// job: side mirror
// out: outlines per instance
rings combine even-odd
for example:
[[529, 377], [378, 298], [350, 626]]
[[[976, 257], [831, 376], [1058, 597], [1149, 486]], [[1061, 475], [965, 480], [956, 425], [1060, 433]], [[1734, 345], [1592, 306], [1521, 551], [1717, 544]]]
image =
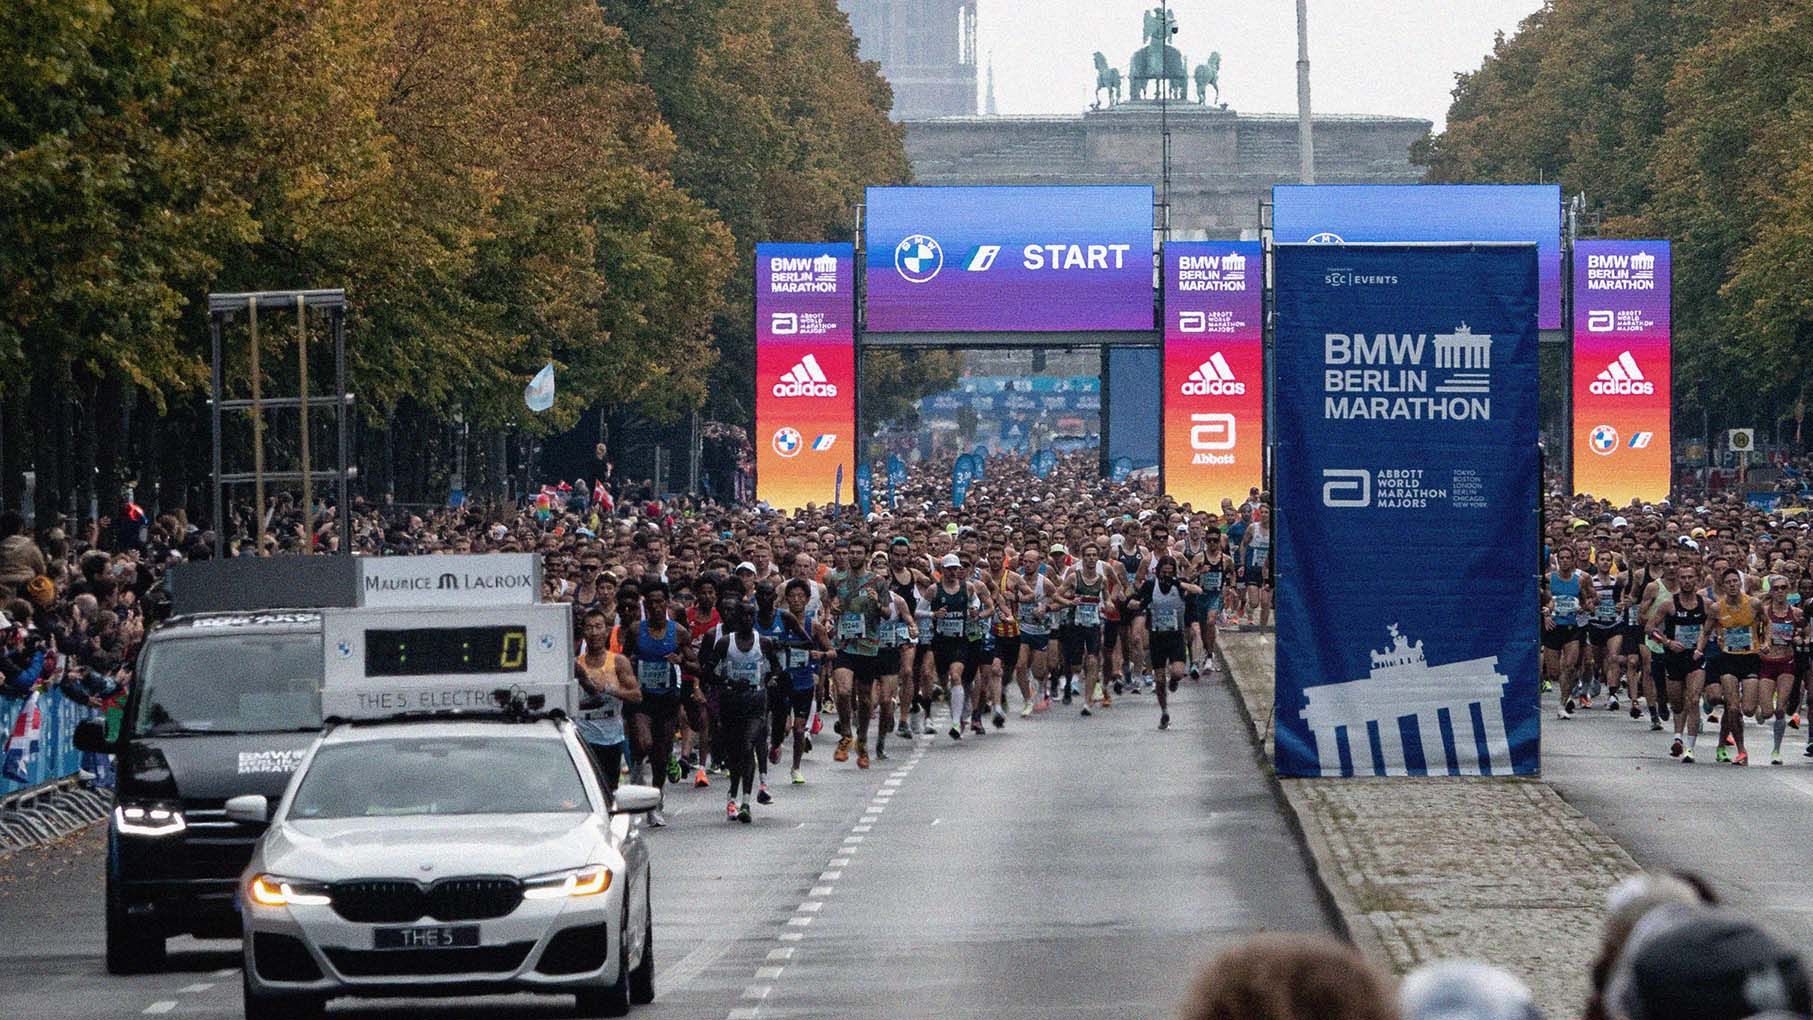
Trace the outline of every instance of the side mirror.
[[109, 754], [116, 753], [118, 749], [114, 743], [109, 741], [106, 736], [106, 721], [101, 718], [88, 718], [79, 722], [73, 734], [72, 740], [76, 749], [86, 753]]
[[659, 807], [662, 797], [661, 791], [653, 786], [639, 785], [622, 785], [616, 790], [613, 799], [612, 815], [622, 815], [646, 813]]
[[225, 814], [230, 820], [241, 823], [262, 824], [268, 822], [269, 804], [267, 797], [260, 795], [241, 795], [228, 799], [224, 806]]

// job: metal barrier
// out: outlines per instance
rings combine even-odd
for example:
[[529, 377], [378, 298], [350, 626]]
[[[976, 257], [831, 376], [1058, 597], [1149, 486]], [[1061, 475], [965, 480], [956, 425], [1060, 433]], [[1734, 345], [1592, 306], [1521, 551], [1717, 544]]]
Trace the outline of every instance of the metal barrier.
[[[75, 774], [84, 764], [84, 755], [73, 747], [73, 731], [81, 721], [97, 714], [96, 710], [70, 701], [53, 687], [43, 692], [37, 700], [44, 719], [39, 752], [29, 765], [29, 781], [22, 783], [0, 776], [0, 797]], [[4, 746], [16, 720], [29, 704], [29, 698], [0, 698], [0, 747]]]

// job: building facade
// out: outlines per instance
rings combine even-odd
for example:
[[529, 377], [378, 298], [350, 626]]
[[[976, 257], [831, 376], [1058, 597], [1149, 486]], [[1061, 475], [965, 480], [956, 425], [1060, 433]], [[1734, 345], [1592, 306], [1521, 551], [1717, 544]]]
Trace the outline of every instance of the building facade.
[[859, 43], [860, 58], [877, 62], [894, 92], [893, 118], [897, 120], [974, 115], [977, 111], [978, 65], [976, 46], [977, 0], [838, 0], [838, 5], [847, 15]]

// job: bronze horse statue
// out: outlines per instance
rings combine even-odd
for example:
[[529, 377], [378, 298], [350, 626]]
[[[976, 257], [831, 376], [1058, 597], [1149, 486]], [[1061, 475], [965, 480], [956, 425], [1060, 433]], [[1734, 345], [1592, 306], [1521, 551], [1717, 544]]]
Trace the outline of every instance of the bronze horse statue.
[[1188, 100], [1188, 78], [1185, 59], [1179, 50], [1169, 45], [1167, 40], [1176, 30], [1176, 14], [1161, 7], [1145, 12], [1143, 20], [1142, 48], [1134, 53], [1130, 62], [1131, 95], [1133, 99], [1143, 99], [1146, 82], [1155, 82], [1154, 93], [1175, 100]]
[[1101, 94], [1105, 89], [1108, 93], [1110, 106], [1117, 104], [1121, 101], [1122, 83], [1122, 75], [1118, 68], [1111, 67], [1103, 53], [1098, 51], [1093, 54], [1097, 75], [1095, 94], [1095, 105], [1098, 109], [1101, 104]]
[[1205, 105], [1208, 101], [1206, 96], [1208, 89], [1213, 89], [1216, 105], [1220, 103], [1219, 93], [1218, 74], [1220, 63], [1220, 55], [1218, 51], [1210, 54], [1206, 62], [1195, 67], [1194, 78], [1197, 89], [1197, 102]]

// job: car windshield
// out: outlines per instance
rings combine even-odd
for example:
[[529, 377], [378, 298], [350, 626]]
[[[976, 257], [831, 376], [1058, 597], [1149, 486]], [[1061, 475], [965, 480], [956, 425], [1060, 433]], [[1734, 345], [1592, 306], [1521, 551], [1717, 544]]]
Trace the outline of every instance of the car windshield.
[[326, 745], [317, 752], [300, 780], [287, 816], [290, 820], [427, 815], [460, 815], [582, 812], [589, 810], [585, 789], [565, 743], [557, 738], [473, 737], [400, 738]]
[[319, 728], [322, 722], [319, 694], [323, 664], [321, 637], [315, 633], [265, 634], [233, 634], [152, 642], [139, 678], [139, 701], [134, 721], [136, 733], [151, 734], [288, 731]]

